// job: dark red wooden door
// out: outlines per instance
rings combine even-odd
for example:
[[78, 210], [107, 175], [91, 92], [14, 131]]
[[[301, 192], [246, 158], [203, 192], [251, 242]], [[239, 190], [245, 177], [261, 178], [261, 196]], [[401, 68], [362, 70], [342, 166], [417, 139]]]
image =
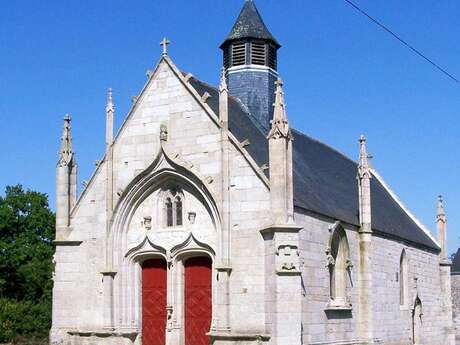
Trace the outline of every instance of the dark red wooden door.
[[146, 260], [142, 266], [142, 340], [143, 345], [165, 345], [166, 312], [166, 287], [167, 281], [166, 262], [160, 259]]
[[209, 339], [206, 333], [210, 330], [212, 310], [211, 283], [211, 270], [212, 264], [210, 259], [206, 257], [189, 258], [185, 263], [185, 345], [209, 345]]

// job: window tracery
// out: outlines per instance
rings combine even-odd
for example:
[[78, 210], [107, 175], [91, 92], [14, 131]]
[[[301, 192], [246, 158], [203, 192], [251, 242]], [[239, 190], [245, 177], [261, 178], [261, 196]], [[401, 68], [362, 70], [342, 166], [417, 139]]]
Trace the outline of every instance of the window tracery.
[[176, 187], [171, 187], [163, 190], [163, 195], [164, 223], [165, 227], [183, 226], [183, 208], [184, 196], [181, 190]]

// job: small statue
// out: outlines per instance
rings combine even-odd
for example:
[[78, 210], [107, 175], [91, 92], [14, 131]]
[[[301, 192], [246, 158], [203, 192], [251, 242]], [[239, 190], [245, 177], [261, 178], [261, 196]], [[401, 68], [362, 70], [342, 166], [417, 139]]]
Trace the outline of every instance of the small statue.
[[148, 216], [145, 216], [144, 219], [144, 226], [147, 231], [151, 229], [152, 227], [152, 217]]
[[166, 124], [161, 124], [160, 127], [160, 140], [163, 141], [167, 141], [168, 139], [168, 132]]
[[331, 249], [328, 247], [325, 252], [326, 252], [326, 268], [330, 268], [331, 269], [336, 263], [334, 258], [331, 254]]
[[348, 260], [347, 258], [346, 263], [345, 265], [347, 270], [352, 270], [354, 266], [351, 260], [349, 258]]

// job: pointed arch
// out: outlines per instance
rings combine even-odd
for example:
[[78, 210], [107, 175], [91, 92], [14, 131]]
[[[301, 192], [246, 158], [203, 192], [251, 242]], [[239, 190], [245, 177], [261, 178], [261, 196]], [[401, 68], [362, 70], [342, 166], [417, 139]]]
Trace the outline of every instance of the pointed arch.
[[166, 250], [164, 247], [157, 245], [146, 236], [139, 244], [128, 250], [125, 256], [128, 260], [141, 261], [147, 258], [156, 257], [161, 257], [166, 259]]
[[350, 304], [348, 296], [351, 283], [350, 275], [352, 266], [350, 258], [350, 252], [349, 245], [345, 229], [343, 227], [338, 221], [330, 230], [332, 232], [329, 241], [329, 246], [327, 252], [328, 259], [327, 257], [329, 273], [330, 306], [348, 307]]
[[[173, 158], [168, 154], [163, 146], [161, 146], [159, 152], [151, 165], [137, 176], [126, 188], [123, 192], [115, 208], [109, 235], [109, 244], [107, 248], [107, 261], [108, 266], [115, 265], [116, 257], [121, 258], [126, 251], [126, 246], [124, 234], [131, 219], [137, 209], [148, 196], [163, 186], [173, 185], [180, 190], [186, 190], [195, 195], [206, 209], [219, 236], [221, 228], [221, 220], [216, 201], [203, 179], [178, 161], [178, 155]], [[171, 195], [171, 204], [172, 218], [177, 220], [178, 216], [177, 211], [183, 212], [183, 198], [179, 200], [175, 196]], [[183, 222], [183, 215], [179, 215], [179, 219]], [[119, 250], [125, 250], [121, 253], [117, 252]]]
[[215, 253], [214, 249], [210, 246], [196, 239], [192, 232], [190, 232], [186, 239], [181, 243], [175, 246], [171, 250], [171, 258], [175, 258], [183, 256], [184, 254], [191, 255], [203, 253], [209, 255], [212, 259], [215, 257]]
[[161, 223], [165, 227], [179, 227], [183, 225], [183, 221], [184, 203], [185, 196], [181, 187], [180, 184], [174, 183], [170, 183], [162, 186], [159, 195], [159, 200], [161, 204], [159, 208], [163, 211], [159, 218], [161, 218]]
[[407, 278], [408, 272], [407, 257], [405, 249], [403, 249], [400, 256], [399, 265], [399, 296], [400, 306], [405, 306], [407, 303], [407, 283], [408, 279]]
[[423, 325], [422, 321], [423, 313], [423, 309], [422, 302], [420, 298], [417, 293], [412, 309], [412, 344], [416, 345], [420, 345], [422, 344], [423, 332]]
[[[192, 166], [183, 162], [178, 154], [173, 156], [167, 154], [165, 147], [161, 146], [158, 154], [150, 166], [133, 179], [131, 183], [126, 187], [116, 205], [108, 235], [106, 250], [106, 264], [112, 272], [117, 272], [113, 287], [113, 295], [117, 297], [113, 301], [113, 311], [115, 326], [140, 325], [140, 317], [139, 312], [141, 303], [139, 291], [140, 278], [140, 267], [138, 263], [145, 259], [159, 257], [164, 257], [164, 252], [155, 247], [151, 240], [147, 237], [135, 248], [129, 248], [129, 240], [128, 231], [138, 208], [155, 192], [157, 197], [164, 186], [173, 186], [177, 189], [192, 195], [199, 201], [206, 211], [211, 221], [211, 225], [215, 231], [215, 243], [220, 244], [222, 236], [221, 231], [221, 220], [217, 205], [216, 199], [208, 188], [208, 183], [192, 170]], [[175, 203], [176, 219], [178, 209], [183, 212], [183, 198], [177, 200], [176, 195], [171, 195], [172, 211]], [[168, 263], [170, 258], [166, 254]], [[156, 232], [152, 231], [153, 237]]]

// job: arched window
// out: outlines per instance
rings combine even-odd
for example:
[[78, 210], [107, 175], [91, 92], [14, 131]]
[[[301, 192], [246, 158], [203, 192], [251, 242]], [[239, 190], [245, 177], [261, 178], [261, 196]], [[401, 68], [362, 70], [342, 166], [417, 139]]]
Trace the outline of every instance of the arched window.
[[171, 200], [169, 197], [165, 199], [166, 220], [166, 224], [168, 227], [173, 226], [173, 205]]
[[327, 259], [330, 277], [330, 306], [345, 307], [349, 307], [350, 305], [347, 292], [349, 279], [351, 271], [352, 265], [350, 258], [349, 247], [347, 237], [344, 229], [340, 226], [335, 229], [330, 241], [330, 246], [327, 252]]
[[164, 190], [164, 198], [163, 196], [164, 204], [164, 211], [165, 227], [183, 226], [183, 194], [179, 189], [175, 188], [171, 188]]
[[403, 250], [400, 257], [399, 268], [399, 293], [400, 305], [403, 306], [406, 304], [407, 274], [407, 260], [405, 250]]
[[176, 196], [174, 200], [175, 216], [176, 220], [175, 224], [180, 227], [183, 223], [182, 216], [182, 200], [180, 196]]

